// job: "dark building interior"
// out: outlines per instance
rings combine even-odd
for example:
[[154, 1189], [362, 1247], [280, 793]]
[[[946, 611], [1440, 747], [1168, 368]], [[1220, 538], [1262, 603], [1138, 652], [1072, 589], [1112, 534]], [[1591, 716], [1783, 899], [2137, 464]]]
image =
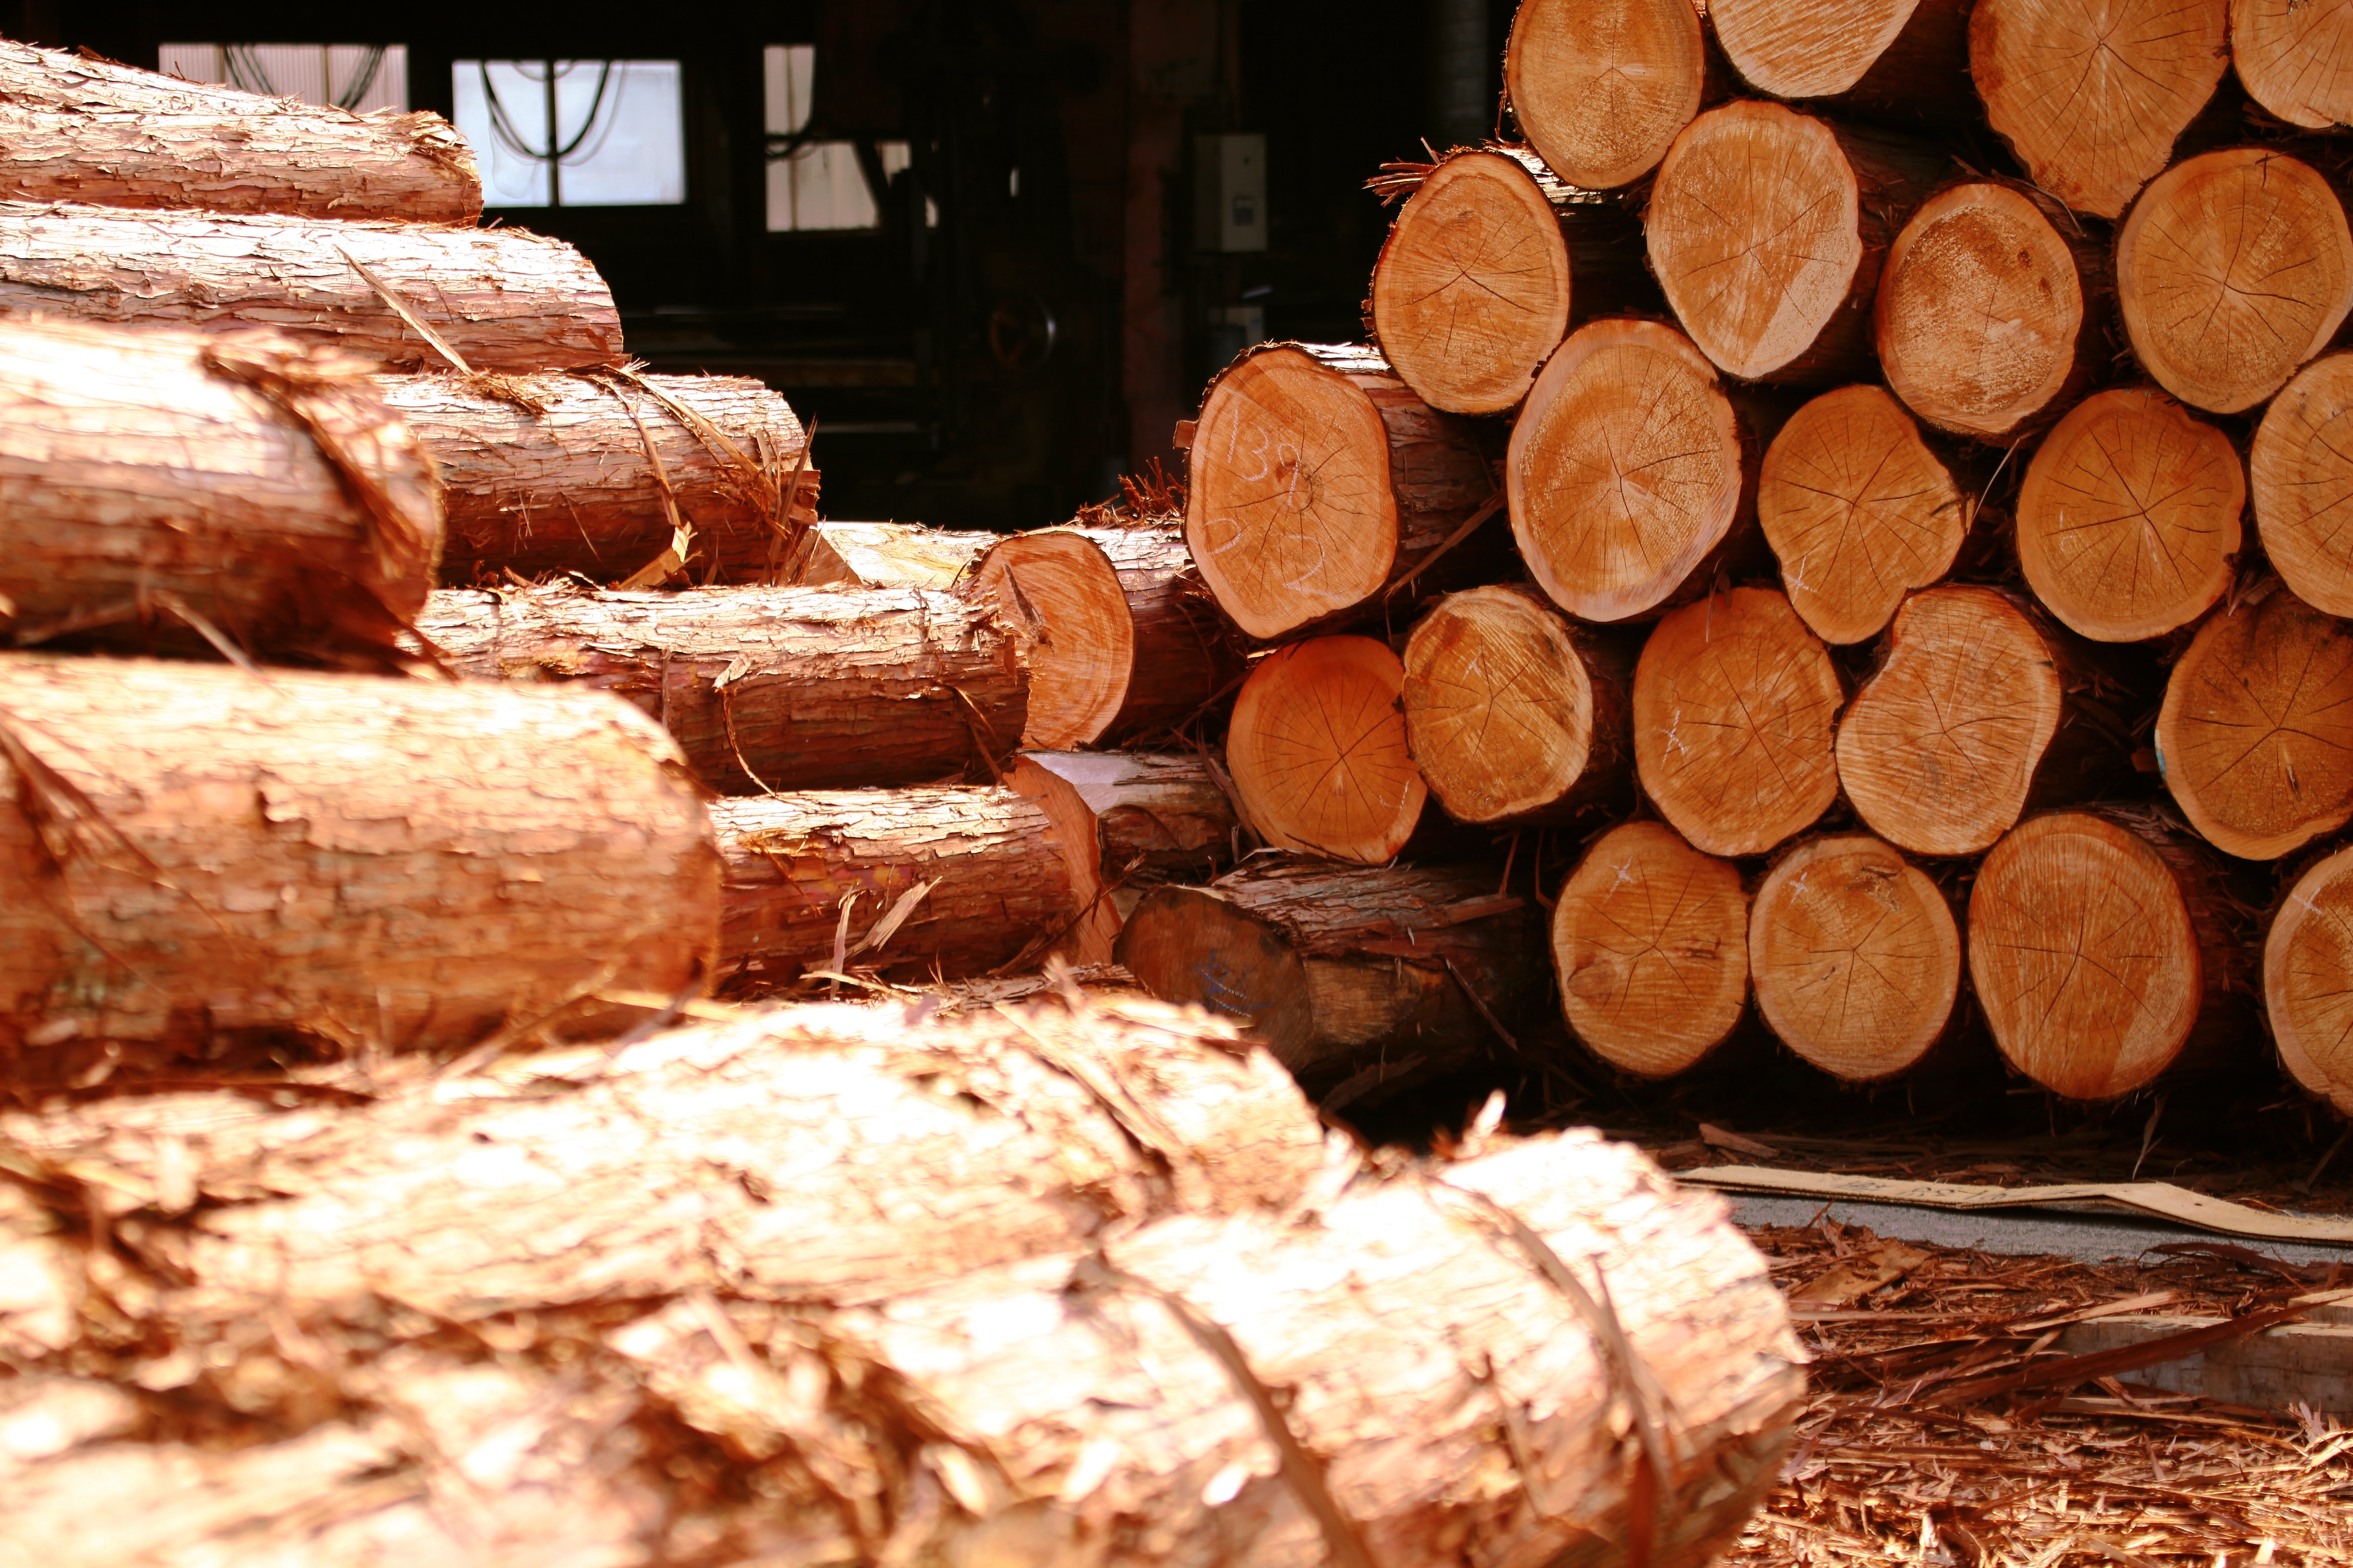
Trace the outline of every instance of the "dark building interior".
[[[1493, 121], [1508, 0], [783, 0], [728, 6], [426, 3], [341, 16], [265, 0], [185, 5], [17, 0], [0, 8], [9, 36], [168, 69], [176, 45], [399, 45], [406, 105], [468, 121], [459, 93], [564, 76], [595, 96], [552, 120], [564, 142], [606, 135], [607, 62], [674, 61], [675, 107], [662, 110], [683, 181], [614, 205], [564, 202], [561, 183], [600, 148], [539, 144], [532, 102], [504, 103], [498, 139], [538, 178], [494, 194], [489, 216], [579, 245], [611, 283], [633, 352], [657, 369], [757, 375], [816, 423], [828, 516], [1006, 530], [1059, 521], [1155, 458], [1173, 464], [1168, 435], [1218, 367], [1258, 337], [1331, 342], [1361, 336], [1360, 301], [1387, 221], [1364, 183], [1381, 163], [1485, 133]], [[267, 89], [269, 50], [224, 48], [222, 79]]]

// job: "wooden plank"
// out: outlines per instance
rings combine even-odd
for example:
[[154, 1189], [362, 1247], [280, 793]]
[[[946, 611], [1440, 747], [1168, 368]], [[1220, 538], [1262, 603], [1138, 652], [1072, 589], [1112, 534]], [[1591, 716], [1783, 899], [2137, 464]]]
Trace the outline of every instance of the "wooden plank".
[[[2276, 1327], [2135, 1371], [2129, 1382], [2175, 1394], [2194, 1395], [2226, 1404], [2284, 1410], [2299, 1404], [2336, 1416], [2353, 1413], [2353, 1310], [2340, 1305], [2315, 1309], [2314, 1317], [2325, 1321]], [[2078, 1323], [2067, 1329], [2055, 1347], [2070, 1356], [2109, 1351], [2222, 1321], [2211, 1317], [2166, 1316], [2122, 1316]]]

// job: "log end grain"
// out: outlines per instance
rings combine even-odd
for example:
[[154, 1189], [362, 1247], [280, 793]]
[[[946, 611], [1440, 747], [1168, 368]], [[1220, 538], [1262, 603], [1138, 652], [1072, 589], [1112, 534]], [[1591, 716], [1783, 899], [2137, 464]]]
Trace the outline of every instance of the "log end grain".
[[1079, 788], [1059, 770], [1041, 764], [1036, 752], [1018, 756], [1007, 775], [1007, 787], [1033, 802], [1043, 812], [1050, 826], [1049, 839], [1058, 851], [1069, 883], [1069, 910], [1057, 920], [1068, 929], [1056, 931], [1052, 951], [1062, 952], [1079, 965], [1110, 963], [1123, 921], [1109, 878], [1122, 877], [1123, 867], [1105, 868], [1096, 814]]
[[2353, 1119], [2353, 848], [2342, 848], [2314, 865], [2298, 879], [2270, 926], [2263, 949], [2262, 986], [2270, 1029], [2284, 1064], [2305, 1089], [2326, 1100], [2339, 1114]]
[[2316, 131], [2353, 122], [2353, 6], [2345, 0], [2233, 0], [2230, 7], [2230, 45], [2233, 66], [2251, 97], [2265, 110], [2292, 125]]
[[1332, 637], [1293, 645], [1271, 653], [1255, 668], [1238, 697], [1228, 735], [1228, 764], [1252, 827], [1271, 846], [1378, 866], [1397, 858], [1419, 818], [1428, 790], [1409, 752], [1401, 704], [1404, 668], [1386, 645], [1366, 637]]
[[2353, 355], [2340, 352], [2317, 359], [2297, 374], [2266, 408], [2249, 453], [2248, 486], [2265, 556], [2295, 594], [2313, 606], [2335, 616], [2353, 616]]
[[1008, 538], [979, 557], [961, 591], [968, 598], [993, 605], [1023, 646], [1031, 680], [1028, 722], [1021, 738], [1025, 747], [1067, 751], [1092, 744], [1108, 730], [1124, 704], [1136, 660], [1134, 628], [1119, 576], [1103, 551], [1082, 533], [1042, 531]]
[[1694, 849], [1665, 824], [1640, 820], [1613, 829], [1598, 839], [1562, 889], [1552, 918], [1551, 941], [1566, 1018], [1578, 1039], [1611, 1065], [1645, 1078], [1667, 1077], [1694, 1066], [1729, 1035], [1741, 1016], [1748, 986], [1747, 904], [1736, 867]]
[[1707, 59], [1699, 16], [1688, 0], [1526, 0], [1515, 12], [1505, 57], [1505, 79], [1514, 114], [1528, 139], [1553, 169], [1572, 184], [1599, 189], [1625, 184], [1655, 169], [1672, 142], [1698, 110], [1704, 91]]
[[1828, 98], [1852, 89], [1902, 33], [1922, 0], [1712, 0], [1707, 16], [1717, 42], [1740, 77], [1759, 90], [1784, 99]]

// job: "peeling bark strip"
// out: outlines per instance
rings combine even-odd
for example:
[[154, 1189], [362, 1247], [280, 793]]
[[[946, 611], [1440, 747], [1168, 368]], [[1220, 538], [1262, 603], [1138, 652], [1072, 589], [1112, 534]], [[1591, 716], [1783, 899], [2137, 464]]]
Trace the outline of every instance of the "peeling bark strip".
[[[672, 539], [664, 492], [693, 533], [685, 574], [694, 582], [766, 582], [785, 533], [814, 526], [819, 490], [818, 471], [801, 465], [807, 443], [803, 427], [784, 398], [750, 378], [673, 375], [543, 374], [501, 377], [495, 386], [446, 373], [379, 377], [385, 401], [405, 418], [441, 474], [448, 539], [442, 556], [441, 581], [460, 586], [510, 571], [526, 577], [575, 573], [606, 584], [624, 580], [662, 553]], [[792, 515], [780, 515], [788, 490]]]
[[481, 215], [481, 194], [472, 153], [461, 136], [438, 114], [384, 110], [366, 115], [216, 87], [197, 85], [81, 55], [0, 40], [0, 199], [74, 202], [133, 208], [199, 208], [216, 212], [292, 214], [322, 218], [394, 218], [417, 222], [471, 223]]
[[468, 1047], [503, 1025], [524, 1032], [604, 987], [676, 993], [703, 972], [715, 951], [719, 871], [704, 810], [668, 738], [627, 707], [596, 696], [280, 671], [263, 679], [219, 667], [7, 655], [0, 667], [0, 1079], [21, 1086], [164, 1060], [244, 1038], [305, 1035], [340, 1047]]
[[116, 323], [266, 327], [302, 339], [322, 340], [401, 368], [441, 368], [438, 358], [351, 264], [354, 260], [375, 273], [479, 371], [528, 371], [622, 363], [621, 329], [607, 287], [584, 256], [564, 242], [517, 230], [202, 213], [142, 212], [95, 206], [0, 202], [0, 314], [51, 313]]
[[1083, 901], [1071, 857], [1092, 854], [1092, 842], [1072, 842], [1039, 805], [1005, 787], [811, 792], [719, 802], [711, 808], [725, 863], [721, 973], [756, 984], [788, 985], [806, 970], [834, 970], [836, 935], [845, 932], [843, 962], [889, 975], [957, 980], [985, 974], [1024, 954], [1041, 957], [1055, 940], [1071, 935]]
[[424, 605], [442, 535], [432, 463], [369, 384], [364, 365], [264, 333], [216, 339], [187, 332], [129, 331], [73, 323], [0, 321], [0, 643], [30, 646], [55, 639], [202, 654], [216, 637], [255, 654], [369, 658], [389, 654], [396, 632]]
[[1247, 1037], [1268, 1047], [1329, 1110], [1379, 1099], [1501, 1048], [1539, 992], [1540, 955], [1534, 911], [1516, 896], [1499, 896], [1492, 868], [1345, 868], [1303, 858], [1257, 860], [1204, 888], [1162, 887], [1145, 897], [1119, 935], [1118, 958], [1147, 989], [1167, 1000], [1195, 1002], [1247, 1026]]
[[624, 696], [670, 729], [699, 776], [723, 794], [891, 785], [951, 781], [976, 765], [987, 773], [1017, 747], [1026, 717], [1029, 679], [1010, 633], [994, 611], [948, 595], [918, 590], [710, 588], [671, 593], [586, 593], [560, 585], [507, 593], [448, 590], [437, 593], [417, 626], [465, 674], [486, 679], [578, 681]]
[[1710, 94], [1709, 62], [1698, 6], [1686, 0], [1525, 0], [1514, 13], [1504, 66], [1511, 108], [1522, 130], [1547, 164], [1571, 184], [1600, 190], [1628, 184], [1651, 171]]

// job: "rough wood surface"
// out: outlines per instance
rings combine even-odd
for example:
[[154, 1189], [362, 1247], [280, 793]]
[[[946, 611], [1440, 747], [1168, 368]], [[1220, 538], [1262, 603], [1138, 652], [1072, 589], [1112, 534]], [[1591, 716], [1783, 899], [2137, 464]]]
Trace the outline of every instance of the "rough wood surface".
[[2353, 237], [2338, 195], [2313, 166], [2273, 149], [2238, 147], [2188, 158], [2152, 180], [2117, 231], [2116, 277], [2120, 311], [2134, 353], [2153, 378], [2185, 403], [2216, 413], [2240, 413], [2273, 395], [2302, 364], [2331, 343], [2353, 306]]
[[353, 261], [375, 274], [477, 371], [518, 372], [623, 363], [621, 329], [609, 290], [588, 259], [568, 244], [517, 229], [317, 219], [299, 216], [133, 210], [75, 205], [0, 201], [0, 314], [19, 317], [38, 312], [119, 324], [264, 328], [333, 344], [398, 368], [441, 369], [445, 363], [362, 276]]
[[671, 742], [628, 706], [594, 695], [284, 671], [262, 678], [223, 667], [16, 655], [0, 660], [0, 1078], [13, 1083], [100, 1079], [117, 1066], [147, 1066], [248, 1040], [303, 1036], [313, 1047], [436, 1049], [470, 1047], [499, 1029], [564, 1028], [566, 1008], [613, 986], [674, 994], [706, 972], [715, 947], [719, 868], [704, 809]]
[[1967, 24], [1971, 0], [1711, 0], [1706, 17], [1713, 35], [1735, 70], [1755, 89], [1780, 99], [1831, 100], [1842, 110], [1894, 121], [1967, 122], [1981, 112], [1968, 79]]
[[1265, 1046], [1330, 1110], [1389, 1095], [1492, 1052], [1542, 989], [1535, 916], [1525, 899], [1500, 893], [1489, 868], [1338, 866], [1303, 859], [1256, 859], [1205, 888], [1162, 887], [1141, 900], [1119, 937], [1118, 959], [1157, 997], [1198, 1004], [1245, 1025], [1246, 1037]]
[[1662, 164], [1643, 221], [1650, 261], [1682, 326], [1718, 368], [1743, 379], [1833, 386], [1871, 374], [1873, 302], [1889, 246], [1909, 215], [1936, 183], [1946, 160], [1930, 149], [1878, 132], [1843, 126], [1769, 101], [1738, 100], [1707, 111], [1679, 134]]
[[933, 530], [917, 524], [820, 521], [814, 526], [805, 565], [795, 580], [797, 585], [948, 589], [953, 586], [972, 561], [999, 541], [1001, 535], [979, 531]]
[[1793, 607], [1818, 637], [1836, 646], [1862, 642], [1883, 631], [1909, 591], [1932, 585], [1950, 572], [1976, 519], [1975, 499], [1959, 486], [1943, 460], [1924, 442], [1911, 415], [1882, 386], [1858, 384], [1822, 394], [1797, 411], [1776, 435], [1763, 459], [1757, 504], [1759, 524], [1779, 563], [1781, 579]]
[[[1037, 803], [1008, 787], [987, 786], [807, 792], [720, 801], [711, 810], [725, 867], [720, 971], [731, 979], [759, 985], [789, 986], [807, 970], [833, 971], [844, 965], [916, 979], [965, 979], [987, 973], [1024, 955], [1041, 958], [1053, 940], [1068, 936], [1082, 910], [1080, 881], [1069, 861], [1073, 852], [1092, 854], [1092, 844], [1072, 844]], [[928, 889], [902, 910], [919, 887]]]
[[1930, 195], [1896, 237], [1886, 257], [1873, 308], [1875, 348], [1888, 384], [1915, 413], [1941, 430], [2004, 444], [2055, 417], [2108, 371], [2115, 353], [2105, 330], [2115, 303], [2108, 256], [2057, 202], [2021, 182], [1973, 178]]
[[2028, 466], [2014, 508], [2017, 550], [2022, 573], [2039, 601], [2072, 630], [2100, 642], [2129, 642], [2159, 637], [2190, 624], [2220, 600], [2234, 580], [2248, 487], [2239, 451], [2227, 433], [2192, 416], [2176, 401], [2149, 388], [2124, 388], [2095, 394], [2071, 411], [2041, 444]]
[[1403, 711], [1409, 752], [1429, 788], [1451, 816], [1479, 824], [1565, 823], [1591, 809], [1623, 804], [1630, 790], [1632, 765], [1630, 695], [1633, 652], [1621, 642], [1570, 625], [1533, 587], [1503, 584], [1447, 595], [1414, 629], [1404, 648]]
[[1599, 189], [1628, 184], [1653, 170], [1709, 94], [1709, 62], [1698, 8], [1686, 0], [1525, 0], [1514, 14], [1504, 62], [1504, 78], [1512, 111], [1523, 133], [1549, 165], [1571, 184]]
[[2209, 850], [2152, 813], [2113, 810], [2044, 814], [2018, 826], [1986, 857], [1974, 881], [1968, 907], [1968, 958], [1973, 988], [2000, 1047], [2012, 1067], [2057, 1094], [2082, 1100], [2108, 1100], [2143, 1087], [2192, 1047], [2218, 1047], [2246, 1030], [2239, 996], [2253, 986], [2252, 956]]
[[1512, 531], [1531, 576], [1559, 606], [1583, 620], [1607, 623], [1641, 616], [1707, 590], [1715, 565], [1741, 546], [1755, 511], [1757, 454], [1714, 368], [1683, 334], [1662, 322], [1620, 320], [1598, 321], [1578, 330], [1552, 355], [1514, 423], [1505, 471]]
[[1199, 882], [1210, 879], [1239, 856], [1239, 821], [1232, 798], [1211, 770], [1212, 759], [1203, 754], [1029, 751], [1019, 754], [1008, 776], [1009, 786], [1039, 803], [1060, 837], [1081, 913], [1064, 950], [1078, 963], [1111, 962], [1111, 942], [1148, 889], [1167, 882]]
[[2272, 401], [2257, 427], [2249, 454], [2247, 479], [2253, 511], [2267, 560], [2299, 598], [2334, 616], [2353, 615], [2353, 530], [2348, 529], [2347, 501], [2353, 499], [2353, 353], [2325, 355], [2302, 370]]
[[1742, 1016], [1748, 988], [1747, 902], [1737, 870], [1730, 862], [1702, 854], [1662, 822], [1635, 820], [1598, 837], [1562, 888], [1552, 918], [1551, 943], [1566, 1018], [1576, 1037], [1609, 1065], [1645, 1078], [1665, 1078], [1694, 1066], [1728, 1037]]
[[1028, 677], [1012, 635], [992, 609], [944, 594], [917, 590], [706, 588], [670, 594], [589, 592], [556, 585], [506, 593], [451, 589], [437, 593], [417, 625], [460, 672], [482, 679], [581, 682], [627, 697], [676, 735], [699, 776], [723, 794], [950, 782], [976, 765], [984, 774], [1018, 746], [1028, 704]]
[[1405, 669], [1383, 642], [1354, 636], [1318, 638], [1280, 648], [1258, 663], [1238, 695], [1228, 731], [1228, 763], [1248, 826], [1271, 846], [1376, 866], [1396, 858], [1419, 822], [1428, 790], [1411, 755], [1400, 705]]
[[2172, 798], [2200, 836], [2231, 856], [2272, 860], [2353, 821], [2353, 633], [2343, 621], [2308, 606], [2274, 579], [2241, 595], [2205, 623], [2172, 668], [2153, 735], [2158, 765]]
[[2353, 1118], [2353, 848], [2340, 848], [2312, 865], [2297, 879], [2270, 921], [2263, 952], [2262, 994], [2270, 1032], [2284, 1066], [2304, 1089], [2327, 1101], [2340, 1115]]
[[208, 653], [209, 632], [266, 656], [298, 654], [328, 660], [388, 655], [396, 634], [425, 604], [442, 536], [433, 463], [375, 395], [360, 364], [260, 333], [217, 339], [177, 331], [134, 332], [67, 322], [0, 323], [0, 642], [26, 647], [63, 638], [164, 651]]
[[1868, 834], [1839, 834], [1804, 840], [1778, 859], [1756, 889], [1749, 918], [1748, 959], [1759, 1012], [1772, 1031], [1801, 1058], [1844, 1081], [1869, 1082], [1892, 1078], [1915, 1066], [1947, 1033], [1958, 994], [1963, 961], [1959, 930], [1942, 888], [1891, 846]]
[[1836, 799], [1839, 784], [1831, 736], [1843, 692], [1828, 652], [1778, 592], [1743, 586], [1686, 606], [1662, 620], [1643, 647], [1634, 673], [1631, 707], [1635, 761], [1643, 790], [1670, 823], [1706, 854], [1734, 856], [1761, 854], [1811, 825]]
[[0, 199], [78, 202], [111, 206], [299, 214], [322, 218], [385, 218], [470, 224], [481, 212], [481, 193], [471, 148], [436, 113], [382, 110], [368, 115], [179, 80], [86, 56], [0, 40]]
[[2077, 211], [2114, 219], [2170, 160], [2175, 141], [2211, 100], [2229, 63], [2226, 0], [1979, 0], [1970, 16], [1969, 67], [1993, 130], [2007, 142], [2037, 185]]
[[1382, 591], [1430, 560], [1493, 492], [1477, 427], [1429, 407], [1370, 348], [1284, 343], [1256, 348], [1219, 374], [1205, 399], [1190, 451], [1185, 540], [1218, 604], [1250, 636], [1271, 639], [1377, 609]]
[[1988, 586], [1946, 585], [1911, 595], [1893, 621], [1877, 662], [1840, 723], [1835, 751], [1840, 782], [1863, 822], [1883, 837], [1916, 855], [1971, 855], [1988, 849], [2031, 807], [2088, 799], [2123, 773], [2130, 743], [2096, 666], [2015, 595]]
[[804, 429], [785, 399], [750, 378], [589, 373], [501, 377], [495, 387], [448, 374], [381, 376], [384, 400], [403, 417], [439, 470], [448, 521], [441, 581], [461, 586], [512, 573], [527, 577], [575, 573], [601, 583], [622, 583], [670, 549], [678, 522], [692, 532], [681, 576], [695, 583], [767, 582], [794, 534], [815, 523], [820, 475], [806, 462]]
[[2274, 116], [2302, 129], [2321, 130], [2353, 122], [2353, 6], [2343, 0], [2232, 0], [2229, 16], [2232, 61], [2250, 97]]

